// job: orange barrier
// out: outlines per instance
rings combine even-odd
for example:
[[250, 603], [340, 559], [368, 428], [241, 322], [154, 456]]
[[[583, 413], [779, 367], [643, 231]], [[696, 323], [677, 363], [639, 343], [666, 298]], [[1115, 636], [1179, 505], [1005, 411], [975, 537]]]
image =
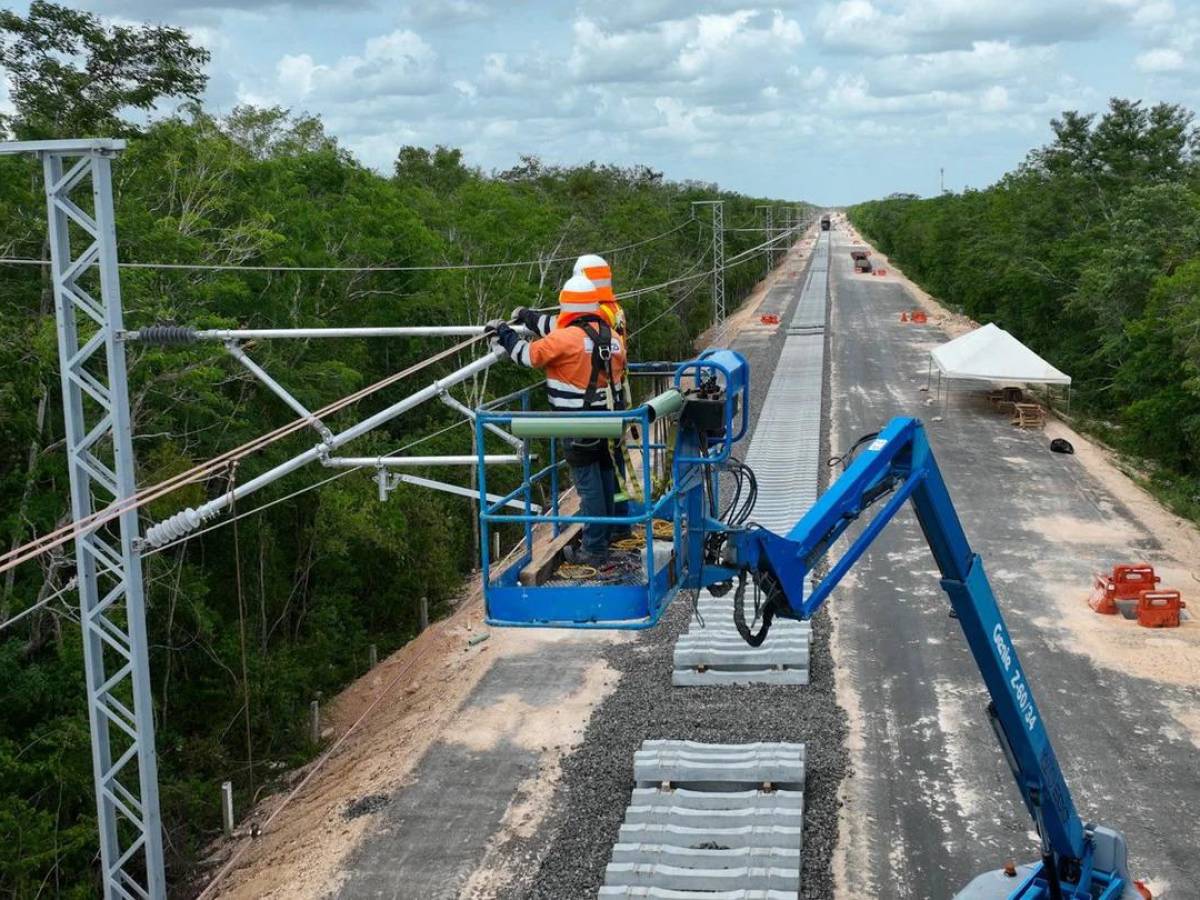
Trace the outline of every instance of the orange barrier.
[[780, 316], [777, 314], [764, 314], [760, 316], [760, 324], [769, 325], [776, 325], [780, 324]]
[[1139, 593], [1137, 609], [1137, 620], [1139, 625], [1152, 628], [1171, 627], [1179, 627], [1181, 620], [1181, 610], [1187, 607], [1178, 590], [1144, 590]]
[[1152, 590], [1162, 580], [1155, 574], [1152, 565], [1143, 563], [1114, 565], [1111, 575], [1099, 573], [1095, 574], [1093, 589], [1088, 601], [1089, 605], [1096, 613], [1111, 615], [1118, 613], [1117, 600], [1137, 600], [1141, 592]]
[[922, 324], [927, 322], [927, 317], [925, 312], [921, 310], [914, 310], [911, 315], [911, 322]]

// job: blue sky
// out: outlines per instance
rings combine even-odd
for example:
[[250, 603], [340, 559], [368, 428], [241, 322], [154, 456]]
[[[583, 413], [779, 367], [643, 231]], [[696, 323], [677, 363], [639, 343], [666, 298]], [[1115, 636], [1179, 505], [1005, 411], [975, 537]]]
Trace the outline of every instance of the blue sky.
[[1028, 149], [1048, 139], [1050, 118], [1065, 109], [1098, 110], [1113, 95], [1200, 105], [1200, 2], [1166, 0], [852, 0], [758, 4], [750, 0], [400, 0], [292, 0], [81, 0], [80, 4], [116, 21], [164, 21], [187, 27], [213, 54], [208, 104], [219, 112], [240, 103], [277, 104], [322, 115], [330, 132], [367, 164], [386, 170], [403, 143], [461, 146], [470, 162], [488, 169], [510, 167], [522, 153], [557, 162], [647, 163], [675, 179], [699, 179], [748, 193], [837, 205], [899, 191], [935, 194], [942, 165], [947, 188], [983, 187], [1017, 164]]

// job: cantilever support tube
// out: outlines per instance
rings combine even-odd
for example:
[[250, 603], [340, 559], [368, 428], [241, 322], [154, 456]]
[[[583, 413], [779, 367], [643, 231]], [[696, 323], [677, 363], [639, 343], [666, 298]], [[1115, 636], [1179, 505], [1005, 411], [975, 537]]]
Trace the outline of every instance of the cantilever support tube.
[[[469, 488], [403, 473], [394, 476], [397, 481], [457, 495], [477, 500], [479, 499], [479, 492]], [[505, 500], [505, 498], [490, 493], [486, 495], [489, 502], [496, 503], [503, 501], [505, 506], [516, 508], [523, 511], [527, 509], [525, 501], [520, 499]], [[531, 504], [527, 507], [537, 514], [543, 513], [543, 508], [536, 504]]]
[[330, 441], [334, 436], [327, 426], [249, 357], [236, 341], [230, 340], [225, 343], [227, 351], [260, 381], [310, 424], [320, 435], [323, 441]]
[[504, 355], [502, 350], [492, 351], [403, 399], [260, 475], [238, 486], [233, 490], [195, 508], [188, 508], [148, 528], [142, 542], [142, 547], [157, 547], [185, 535], [245, 497], [310, 463], [328, 457], [330, 452], [380, 426], [422, 403], [437, 396], [448, 388], [470, 378], [499, 361]]
[[[448, 392], [444, 392], [439, 396], [443, 403], [459, 412], [474, 424], [475, 418], [475, 412], [454, 397]], [[520, 451], [524, 452], [524, 442], [493, 423], [486, 423], [484, 427], [507, 443]]]
[[267, 339], [369, 338], [388, 337], [466, 337], [484, 334], [484, 326], [462, 326], [412, 326], [366, 327], [297, 328], [287, 329], [212, 329], [195, 331], [195, 336], [197, 340], [216, 341]]
[[[390, 456], [368, 457], [329, 457], [321, 460], [323, 466], [334, 468], [392, 468], [448, 465], [455, 466], [474, 466], [479, 464], [480, 458], [475, 455], [449, 455], [445, 456]], [[486, 455], [483, 459], [484, 465], [522, 464], [524, 458], [519, 455]]]

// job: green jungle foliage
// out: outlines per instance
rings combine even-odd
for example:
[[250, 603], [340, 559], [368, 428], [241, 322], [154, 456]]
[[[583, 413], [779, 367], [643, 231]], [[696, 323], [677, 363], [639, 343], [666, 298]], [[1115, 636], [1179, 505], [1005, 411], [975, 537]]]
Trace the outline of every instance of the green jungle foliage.
[[1200, 518], [1200, 158], [1200, 136], [1191, 113], [1177, 106], [1114, 99], [1101, 117], [1068, 112], [1052, 122], [1054, 139], [989, 188], [923, 200], [904, 194], [850, 208], [851, 221], [927, 290], [973, 318], [1005, 328], [1074, 379], [1073, 408], [1111, 445], [1144, 461], [1153, 485], [1179, 512]]
[[[369, 273], [124, 269], [121, 281], [128, 329], [169, 321], [196, 327], [266, 327], [482, 323], [519, 305], [551, 307], [577, 253], [603, 252], [612, 264], [618, 292], [655, 285], [692, 272], [698, 277], [627, 301], [633, 359], [685, 358], [710, 319], [709, 228], [690, 218], [692, 200], [723, 198], [728, 226], [754, 225], [758, 199], [720, 191], [715, 185], [671, 182], [646, 167], [549, 166], [530, 156], [508, 171], [488, 174], [466, 166], [455, 149], [398, 148], [394, 171], [383, 175], [358, 163], [315, 118], [278, 109], [240, 108], [218, 119], [198, 106], [207, 56], [176, 29], [107, 27], [91, 15], [36, 1], [26, 17], [0, 11], [0, 62], [10, 75], [16, 111], [0, 129], [19, 139], [120, 135], [130, 142], [113, 167], [121, 260], [230, 266], [437, 265], [542, 260], [510, 268]], [[477, 563], [470, 501], [402, 486], [383, 504], [365, 473], [354, 473], [292, 498], [286, 495], [330, 475], [319, 470], [298, 473], [256, 494], [242, 510], [280, 499], [275, 506], [146, 558], [145, 570], [164, 825], [171, 879], [181, 886], [204, 844], [220, 830], [218, 783], [232, 778], [240, 811], [313, 752], [304, 726], [307, 704], [363, 673], [372, 642], [385, 654], [415, 635], [421, 595], [440, 613]], [[79, 631], [70, 592], [0, 635], [0, 845], [0, 896], [96, 896], [97, 839]], [[8, 549], [68, 522], [53, 296], [43, 267], [0, 265], [0, 526]], [[164, 348], [130, 344], [129, 368], [139, 485], [152, 485], [295, 418], [214, 343]], [[310, 408], [317, 408], [448, 347], [437, 340], [261, 341], [249, 353]], [[42, 170], [30, 158], [0, 157], [0, 257], [47, 258]], [[470, 433], [444, 405], [433, 401], [352, 445], [355, 455], [383, 454], [422, 438], [421, 453], [470, 453]], [[243, 460], [236, 470], [173, 492], [144, 510], [150, 522], [216, 495], [312, 445], [315, 435], [303, 430]], [[63, 587], [74, 565], [68, 548], [5, 574], [0, 589], [0, 622]], [[476, 345], [351, 407], [328, 421], [336, 431], [470, 360]], [[502, 364], [456, 393], [468, 405], [538, 380], [530, 372]], [[755, 254], [726, 273], [729, 302], [742, 298], [763, 274], [763, 257]], [[729, 232], [729, 257], [761, 241], [759, 232]], [[184, 101], [176, 114], [146, 122], [158, 103]]]

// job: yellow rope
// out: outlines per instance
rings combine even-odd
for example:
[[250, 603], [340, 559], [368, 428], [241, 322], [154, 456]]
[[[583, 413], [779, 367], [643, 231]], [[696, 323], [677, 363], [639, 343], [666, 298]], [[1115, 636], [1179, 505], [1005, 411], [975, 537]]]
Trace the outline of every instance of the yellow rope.
[[[613, 548], [621, 550], [639, 550], [644, 549], [645, 545], [644, 529], [639, 527], [628, 537], [613, 543]], [[674, 538], [674, 530], [673, 523], [662, 520], [653, 520], [653, 534], [655, 539], [670, 540]]]
[[566, 563], [561, 563], [556, 572], [558, 576], [568, 580], [584, 580], [595, 577], [599, 574], [598, 569], [590, 565]]

